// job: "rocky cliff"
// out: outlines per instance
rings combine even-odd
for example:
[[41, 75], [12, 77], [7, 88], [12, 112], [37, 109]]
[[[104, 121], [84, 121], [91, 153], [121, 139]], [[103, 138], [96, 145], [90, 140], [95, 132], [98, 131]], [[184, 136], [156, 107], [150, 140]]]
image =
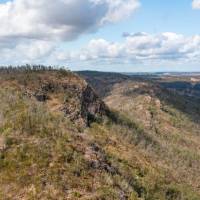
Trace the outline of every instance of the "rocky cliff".
[[10, 84], [18, 90], [23, 91], [24, 95], [37, 100], [37, 101], [42, 102], [48, 105], [50, 109], [52, 109], [55, 111], [60, 111], [64, 112], [67, 118], [68, 118], [78, 125], [82, 127], [89, 126], [91, 122], [98, 120], [107, 113], [107, 109], [104, 103], [98, 96], [87, 82], [74, 73], [68, 71], [58, 70], [37, 71], [30, 70], [32, 71], [23, 71], [15, 73], [13, 71], [6, 73], [1, 77], [0, 81], [2, 85], [10, 78], [9, 84]]

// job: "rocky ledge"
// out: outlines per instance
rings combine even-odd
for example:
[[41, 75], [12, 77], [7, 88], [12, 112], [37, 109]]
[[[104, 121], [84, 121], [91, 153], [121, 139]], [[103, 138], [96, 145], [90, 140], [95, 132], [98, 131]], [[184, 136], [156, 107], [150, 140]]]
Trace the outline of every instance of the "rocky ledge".
[[81, 78], [77, 75], [73, 73], [71, 73], [58, 79], [57, 79], [55, 74], [53, 77], [49, 76], [40, 76], [40, 80], [37, 85], [38, 86], [33, 88], [29, 86], [24, 87], [26, 95], [34, 98], [38, 101], [46, 103], [49, 105], [56, 100], [56, 106], [57, 110], [64, 112], [66, 116], [72, 121], [81, 127], [90, 125], [90, 123], [101, 119], [103, 115], [105, 115], [108, 111], [108, 109], [102, 100], [98, 96], [93, 89], [85, 80]]

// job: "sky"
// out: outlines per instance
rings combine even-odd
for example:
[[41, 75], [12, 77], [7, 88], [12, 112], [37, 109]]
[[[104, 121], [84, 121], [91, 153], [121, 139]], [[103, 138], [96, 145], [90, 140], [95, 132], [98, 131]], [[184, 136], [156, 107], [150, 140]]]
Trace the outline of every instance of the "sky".
[[200, 0], [111, 0], [42, 0], [38, 1], [32, 0], [0, 0], [0, 65], [44, 64], [47, 65], [64, 66], [72, 70], [90, 70], [107, 71], [130, 72], [181, 71], [200, 71]]

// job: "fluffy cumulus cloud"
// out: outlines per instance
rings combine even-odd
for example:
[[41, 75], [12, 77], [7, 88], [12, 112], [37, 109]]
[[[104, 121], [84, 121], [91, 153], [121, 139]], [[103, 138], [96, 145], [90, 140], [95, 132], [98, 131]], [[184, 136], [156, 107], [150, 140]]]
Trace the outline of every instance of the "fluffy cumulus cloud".
[[192, 5], [193, 9], [200, 9], [200, 0], [193, 0]]
[[105, 23], [110, 22], [115, 22], [125, 17], [130, 15], [139, 5], [138, 0], [42, 0], [38, 1], [34, 0], [15, 0], [0, 4], [0, 37], [12, 37], [42, 39], [56, 38], [60, 39], [69, 40], [73, 39], [83, 33], [93, 31], [101, 26]]
[[64, 41], [70, 41], [75, 39], [81, 35], [84, 34], [96, 31], [105, 24], [110, 23], [114, 23], [126, 17], [129, 17], [139, 6], [139, 0], [38, 0], [40, 1], [32, 0], [10, 0], [0, 4], [0, 46], [1, 60], [4, 59], [3, 55], [10, 50], [10, 54], [21, 54], [23, 58], [32, 59], [42, 57], [52, 51], [55, 47], [52, 43], [57, 43]]
[[14, 64], [15, 65], [29, 63], [40, 63], [44, 62], [45, 59], [52, 54], [56, 47], [56, 44], [53, 42], [48, 41], [30, 40], [24, 40], [19, 43], [11, 45], [6, 45], [0, 46], [0, 65]]
[[[148, 34], [148, 33], [141, 32], [141, 33], [130, 34], [128, 33], [123, 34], [125, 39], [122, 43], [114, 42], [110, 42], [103, 39], [94, 39], [90, 41], [88, 45], [79, 52], [67, 53], [61, 52], [56, 54], [58, 59], [62, 60], [63, 59], [70, 60], [76, 59], [88, 61], [93, 60], [98, 60], [105, 61], [109, 60], [115, 62], [116, 60], [124, 62], [137, 62], [147, 62], [151, 60], [158, 61], [158, 62], [163, 61], [190, 61], [195, 62], [200, 60], [200, 35], [190, 36], [192, 37], [187, 37], [183, 35], [169, 32], [162, 33], [157, 35]], [[66, 57], [63, 55], [67, 55]]]

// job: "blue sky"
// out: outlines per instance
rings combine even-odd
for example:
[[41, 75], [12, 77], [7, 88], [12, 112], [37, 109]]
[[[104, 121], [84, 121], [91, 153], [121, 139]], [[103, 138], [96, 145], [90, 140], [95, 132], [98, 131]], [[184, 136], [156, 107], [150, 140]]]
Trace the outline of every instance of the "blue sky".
[[131, 17], [116, 24], [107, 25], [101, 29], [96, 33], [82, 36], [79, 40], [71, 42], [68, 48], [75, 47], [79, 48], [82, 45], [87, 43], [91, 38], [103, 38], [107, 40], [114, 41], [123, 41], [122, 34], [124, 32], [146, 32], [150, 33], [155, 34], [163, 32], [174, 32], [186, 35], [200, 34], [200, 10], [193, 10], [191, 6], [191, 0], [140, 0], [141, 6]]
[[[60, 0], [41, 0], [41, 3], [36, 4], [33, 0], [16, 0], [10, 1], [0, 0], [0, 20], [0, 25], [3, 29], [0, 33], [0, 65], [12, 64], [35, 63], [51, 64], [67, 66], [73, 70], [81, 70], [124, 71], [200, 71], [200, 28], [199, 24], [200, 14], [200, 1], [196, 0], [192, 7], [193, 0], [119, 0], [118, 6], [111, 0], [101, 0], [96, 4], [91, 0], [65, 0], [64, 3]], [[12, 2], [7, 5], [6, 2]], [[122, 35], [126, 33], [125, 37]]]
[[156, 33], [161, 32], [176, 32], [189, 35], [198, 34], [200, 31], [200, 27], [198, 27], [198, 25], [200, 17], [200, 12], [192, 9], [191, 6], [191, 0], [167, 0], [169, 1], [155, 0], [150, 1], [146, 0], [144, 0], [140, 2], [142, 2], [142, 6], [140, 10], [137, 14], [135, 18], [136, 29], [140, 30], [141, 29], [145, 29], [146, 32]]
[[96, 35], [96, 37], [102, 37], [111, 40], [113, 39], [120, 40], [122, 32], [146, 32], [151, 33], [170, 32], [183, 33], [181, 34], [190, 35], [199, 34], [200, 32], [199, 20], [200, 20], [200, 10], [193, 10], [191, 7], [191, 0], [141, 0], [141, 6], [130, 18], [125, 20], [120, 23], [115, 24], [111, 26], [108, 26], [100, 30]]

